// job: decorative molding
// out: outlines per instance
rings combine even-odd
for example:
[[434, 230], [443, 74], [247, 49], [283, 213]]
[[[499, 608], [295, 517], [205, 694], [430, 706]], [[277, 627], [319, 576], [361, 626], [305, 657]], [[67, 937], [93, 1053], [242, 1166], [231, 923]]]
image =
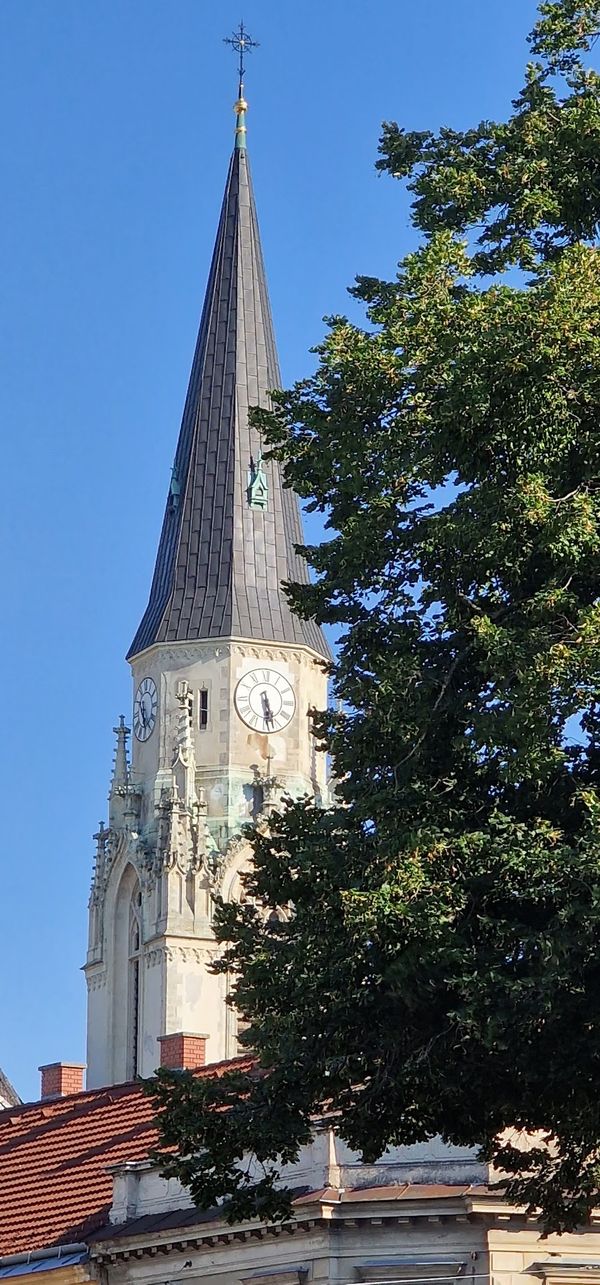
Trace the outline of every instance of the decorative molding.
[[89, 973], [86, 974], [86, 983], [88, 992], [99, 990], [105, 988], [107, 983], [107, 972], [105, 968], [101, 972]]
[[207, 957], [207, 952], [194, 947], [189, 947], [165, 945], [145, 951], [144, 956], [146, 968], [150, 968], [163, 963], [175, 963], [179, 961], [187, 964], [192, 963], [200, 967], [205, 965]]
[[227, 843], [223, 853], [213, 859], [209, 871], [209, 875], [211, 882], [212, 890], [222, 894], [225, 880], [230, 873], [233, 877], [242, 869], [244, 862], [248, 862], [250, 851], [248, 840], [243, 836], [237, 833]]
[[[222, 1223], [197, 1234], [191, 1228], [187, 1228], [184, 1236], [178, 1236], [159, 1242], [154, 1235], [149, 1243], [142, 1245], [136, 1245], [135, 1254], [136, 1258], [148, 1256], [155, 1257], [157, 1253], [165, 1254], [186, 1252], [197, 1249], [212, 1248], [218, 1244], [231, 1245], [237, 1242], [244, 1243], [260, 1240], [278, 1238], [284, 1232], [291, 1236], [298, 1233], [311, 1232], [317, 1227], [327, 1226], [322, 1219], [313, 1217], [306, 1219], [295, 1219], [285, 1223], [272, 1225], [255, 1224], [251, 1227], [224, 1227]], [[120, 1247], [118, 1243], [94, 1245], [90, 1236], [90, 1258], [100, 1266], [129, 1260], [131, 1256], [131, 1247], [127, 1245]], [[118, 1224], [114, 1228], [118, 1235]]]
[[[146, 897], [153, 889], [153, 877], [150, 854], [138, 832], [126, 822], [111, 825], [107, 830], [102, 824], [96, 837], [98, 848], [92, 890], [89, 903], [88, 958], [103, 958], [106, 951], [110, 959], [110, 949], [105, 938], [107, 903], [108, 898], [110, 915], [110, 896], [114, 902], [120, 878], [126, 866], [131, 865], [139, 881], [142, 892]], [[108, 923], [108, 936], [112, 925]]]
[[[164, 660], [177, 661], [176, 668], [186, 663], [196, 663], [199, 658], [218, 656], [224, 652], [227, 646], [228, 652], [245, 646], [254, 647], [262, 645], [254, 639], [231, 635], [219, 641], [217, 646], [210, 640], [199, 640], [191, 645], [189, 641], [162, 643], [156, 643], [136, 655], [130, 663], [132, 668], [136, 673], [147, 668], [151, 657], [156, 655], [164, 670]], [[297, 643], [273, 643], [265, 640], [262, 646], [266, 648], [275, 646], [283, 657], [287, 657], [291, 654], [302, 654], [321, 666], [327, 666], [329, 662], [318, 652], [306, 644], [299, 650]]]
[[161, 963], [164, 957], [164, 948], [154, 948], [144, 952], [145, 967], [148, 969]]
[[209, 661], [217, 659], [226, 658], [230, 650], [220, 642], [216, 644], [212, 641], [197, 640], [199, 641], [191, 646], [188, 641], [183, 643], [158, 644], [159, 652], [159, 667], [162, 673], [170, 669], [177, 670], [187, 666], [192, 666], [201, 661]]
[[[135, 1258], [183, 1252], [211, 1250], [218, 1245], [233, 1245], [238, 1242], [243, 1255], [243, 1244], [318, 1231], [330, 1232], [333, 1221], [338, 1227], [348, 1226], [352, 1229], [374, 1226], [379, 1229], [384, 1225], [404, 1230], [415, 1223], [439, 1225], [464, 1221], [466, 1210], [464, 1193], [459, 1197], [429, 1197], [411, 1202], [410, 1213], [399, 1213], [397, 1202], [373, 1204], [366, 1189], [364, 1193], [364, 1208], [357, 1202], [353, 1209], [335, 1193], [328, 1197], [314, 1199], [309, 1193], [305, 1198], [306, 1206], [312, 1206], [312, 1212], [300, 1213], [285, 1223], [226, 1226], [216, 1218], [214, 1223], [205, 1223], [201, 1231], [187, 1225], [179, 1234], [159, 1239], [156, 1232], [146, 1234], [149, 1238], [143, 1243], [141, 1236], [136, 1240]], [[90, 1258], [101, 1266], [129, 1260], [132, 1254], [131, 1242], [125, 1236], [121, 1242], [117, 1225], [113, 1242], [103, 1233], [101, 1241], [95, 1243], [91, 1237]], [[304, 1266], [287, 1266], [239, 1278], [246, 1285], [269, 1285], [290, 1273], [294, 1285], [302, 1282]], [[385, 1276], [375, 1277], [371, 1273], [383, 1264], [364, 1264], [356, 1270], [364, 1280], [412, 1279], [417, 1273], [408, 1265], [408, 1256], [403, 1260], [395, 1259], [394, 1270]], [[451, 1271], [460, 1280], [460, 1269], [466, 1260], [458, 1255], [449, 1254], [444, 1256], [445, 1271], [438, 1274], [448, 1277]], [[565, 1271], [557, 1258], [551, 1282], [571, 1281], [570, 1263]], [[595, 1278], [594, 1265], [584, 1263], [581, 1279]], [[441, 1254], [429, 1256], [429, 1267], [441, 1266]], [[471, 1211], [471, 1216], [478, 1216], [477, 1211]], [[419, 1255], [412, 1256], [412, 1265]]]
[[262, 661], [267, 660], [285, 665], [295, 664], [302, 667], [306, 665], [315, 663], [312, 653], [304, 653], [292, 648], [285, 649], [279, 645], [275, 644], [247, 643], [249, 644], [234, 644], [231, 648], [232, 656], [253, 660], [258, 659]]

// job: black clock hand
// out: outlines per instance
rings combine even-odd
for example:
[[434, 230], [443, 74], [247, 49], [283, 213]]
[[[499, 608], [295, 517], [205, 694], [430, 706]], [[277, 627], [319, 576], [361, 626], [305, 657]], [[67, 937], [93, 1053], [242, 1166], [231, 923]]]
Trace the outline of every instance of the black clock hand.
[[266, 724], [273, 724], [273, 714], [270, 705], [267, 693], [264, 690], [261, 694], [261, 699], [263, 710], [263, 716]]

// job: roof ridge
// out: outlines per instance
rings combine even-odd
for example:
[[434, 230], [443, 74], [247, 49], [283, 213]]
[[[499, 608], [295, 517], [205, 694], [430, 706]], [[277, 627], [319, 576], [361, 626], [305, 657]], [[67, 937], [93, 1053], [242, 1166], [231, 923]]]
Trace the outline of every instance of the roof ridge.
[[[143, 1091], [143, 1086], [158, 1077], [151, 1076], [144, 1079], [140, 1078], [83, 1090], [50, 1098], [33, 1100], [16, 1104], [0, 1111], [0, 1125], [5, 1112], [7, 1117], [20, 1116], [26, 1112], [36, 1110], [41, 1114], [72, 1101], [105, 1096], [110, 1102], [126, 1095], [126, 1092], [136, 1089]], [[257, 1059], [246, 1056], [240, 1056], [188, 1069], [192, 1075], [196, 1075], [200, 1078], [208, 1077], [213, 1073], [217, 1074], [224, 1068], [248, 1065], [253, 1066]]]

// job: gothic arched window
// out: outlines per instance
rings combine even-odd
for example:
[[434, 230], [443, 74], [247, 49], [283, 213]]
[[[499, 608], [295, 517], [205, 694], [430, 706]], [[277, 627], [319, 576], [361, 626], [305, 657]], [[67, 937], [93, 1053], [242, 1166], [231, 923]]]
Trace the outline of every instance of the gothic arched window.
[[144, 980], [143, 970], [144, 917], [139, 876], [132, 863], [128, 863], [123, 870], [115, 892], [113, 907], [108, 917], [108, 923], [112, 929], [112, 970], [113, 978], [110, 1022], [108, 1038], [111, 1063], [111, 1082], [118, 1083], [133, 1078], [142, 1071], [142, 1024]]
[[139, 883], [136, 882], [131, 897], [129, 913], [128, 1020], [128, 1075], [133, 1079], [138, 1073], [140, 1013], [140, 961], [142, 924], [141, 923], [141, 894]]

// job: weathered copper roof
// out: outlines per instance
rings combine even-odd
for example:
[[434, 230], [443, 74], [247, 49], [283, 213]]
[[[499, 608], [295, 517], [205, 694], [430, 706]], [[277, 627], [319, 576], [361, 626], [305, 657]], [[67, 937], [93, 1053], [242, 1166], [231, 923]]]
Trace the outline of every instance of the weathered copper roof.
[[129, 652], [129, 658], [155, 643], [230, 636], [308, 646], [324, 658], [330, 655], [323, 634], [314, 622], [302, 622], [292, 615], [280, 586], [283, 580], [307, 581], [306, 565], [293, 549], [303, 538], [297, 497], [282, 485], [280, 466], [273, 460], [264, 464], [269, 494], [265, 512], [249, 505], [249, 471], [259, 463], [260, 444], [257, 433], [248, 426], [248, 409], [254, 405], [269, 406], [269, 392], [281, 383], [248, 159], [245, 147], [237, 147], [231, 158], [224, 199], [156, 561], [149, 602]]

